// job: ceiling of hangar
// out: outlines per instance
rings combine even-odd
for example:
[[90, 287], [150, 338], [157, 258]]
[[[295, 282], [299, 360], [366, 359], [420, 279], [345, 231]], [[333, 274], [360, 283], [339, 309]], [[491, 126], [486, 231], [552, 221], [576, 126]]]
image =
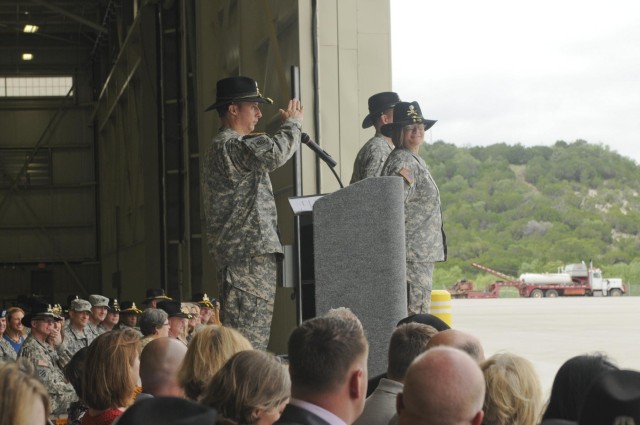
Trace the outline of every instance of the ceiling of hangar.
[[[120, 1], [108, 0], [1, 0], [0, 5], [0, 65], [4, 70], [38, 68], [43, 70], [47, 67], [58, 68], [67, 65], [76, 65], [88, 62], [108, 33], [108, 17]], [[21, 60], [23, 52], [31, 52], [34, 56], [33, 62], [27, 63]], [[34, 33], [25, 33], [24, 29], [26, 24], [37, 25], [39, 29]]]

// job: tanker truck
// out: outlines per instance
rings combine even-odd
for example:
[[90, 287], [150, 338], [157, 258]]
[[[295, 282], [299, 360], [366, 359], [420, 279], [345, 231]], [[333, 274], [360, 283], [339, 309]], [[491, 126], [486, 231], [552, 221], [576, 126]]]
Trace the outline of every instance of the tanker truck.
[[560, 268], [557, 273], [525, 273], [516, 278], [501, 273], [476, 263], [471, 263], [474, 267], [503, 278], [517, 288], [521, 297], [541, 298], [546, 297], [552, 298], [560, 296], [621, 296], [627, 291], [621, 278], [604, 278], [601, 269], [588, 266], [583, 262], [582, 263], [566, 265]]

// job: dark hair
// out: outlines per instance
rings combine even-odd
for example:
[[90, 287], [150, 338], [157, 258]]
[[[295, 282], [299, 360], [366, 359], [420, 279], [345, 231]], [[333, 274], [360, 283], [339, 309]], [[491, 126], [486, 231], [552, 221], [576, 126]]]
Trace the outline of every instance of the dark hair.
[[63, 371], [65, 378], [70, 382], [78, 396], [82, 396], [82, 383], [86, 360], [88, 351], [88, 347], [83, 347], [74, 354], [64, 368]]
[[393, 333], [390, 340], [388, 355], [388, 367], [387, 374], [389, 378], [398, 381], [402, 381], [411, 362], [420, 354], [426, 350], [429, 339], [438, 332], [433, 326], [417, 323], [407, 323], [397, 327]]
[[359, 321], [335, 317], [318, 317], [304, 322], [293, 331], [288, 342], [289, 368], [293, 389], [314, 392], [321, 392], [330, 391], [343, 383], [350, 368], [359, 356], [367, 352], [368, 344]]
[[542, 419], [563, 419], [573, 421], [577, 421], [579, 416], [589, 387], [598, 376], [605, 372], [619, 369], [605, 354], [597, 353], [576, 356], [566, 361], [559, 369], [554, 379], [548, 404]]

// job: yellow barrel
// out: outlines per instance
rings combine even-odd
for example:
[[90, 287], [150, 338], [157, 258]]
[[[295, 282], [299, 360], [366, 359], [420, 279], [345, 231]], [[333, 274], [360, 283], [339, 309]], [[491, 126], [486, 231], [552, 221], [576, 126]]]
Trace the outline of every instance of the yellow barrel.
[[439, 318], [452, 327], [451, 299], [451, 295], [448, 291], [444, 290], [432, 290], [431, 297], [431, 302], [430, 313]]

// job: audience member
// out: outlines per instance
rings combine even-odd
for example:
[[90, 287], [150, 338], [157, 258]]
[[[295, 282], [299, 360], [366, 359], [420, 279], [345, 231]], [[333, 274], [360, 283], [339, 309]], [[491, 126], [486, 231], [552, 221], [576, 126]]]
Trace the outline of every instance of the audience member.
[[368, 344], [361, 326], [357, 321], [335, 317], [319, 317], [305, 321], [293, 331], [288, 342], [288, 355], [292, 397], [277, 423], [307, 425], [328, 423], [332, 424], [341, 423], [351, 424], [361, 415], [364, 405], [366, 392]]
[[241, 334], [234, 329], [222, 326], [210, 325], [196, 333], [188, 348], [184, 361], [178, 373], [179, 384], [185, 389], [186, 397], [197, 402], [212, 378], [231, 356], [238, 352], [252, 349], [250, 342]]
[[457, 348], [468, 353], [478, 364], [485, 360], [484, 350], [478, 338], [472, 335], [462, 331], [454, 329], [449, 329], [439, 332], [433, 336], [429, 342], [427, 349], [442, 345]]
[[270, 425], [277, 421], [289, 400], [291, 389], [290, 379], [287, 369], [279, 359], [271, 354], [256, 350], [248, 350], [237, 353], [231, 357], [212, 379], [204, 393], [201, 403], [214, 408], [218, 411], [218, 425], [224, 425], [249, 424]]
[[191, 401], [174, 397], [160, 397], [143, 400], [136, 403], [125, 411], [123, 415], [119, 417], [113, 425], [140, 425], [144, 424], [161, 425], [212, 425], [216, 423], [217, 415], [216, 411], [206, 406], [201, 405]]
[[[399, 321], [396, 326], [409, 323], [418, 323], [431, 326], [439, 332], [450, 329], [449, 325], [441, 319], [435, 315], [426, 313], [427, 314], [413, 314]], [[381, 379], [387, 377], [386, 371], [385, 373], [380, 374], [369, 378], [367, 393], [368, 398], [377, 388]]]
[[107, 309], [107, 313], [104, 321], [100, 323], [99, 328], [100, 332], [105, 333], [103, 332], [110, 331], [116, 329], [119, 322], [120, 306], [117, 300], [113, 298], [109, 298]]
[[16, 352], [8, 341], [4, 338], [4, 334], [6, 330], [7, 326], [7, 310], [2, 309], [0, 312], [0, 361], [7, 361], [16, 360], [17, 356]]
[[184, 310], [179, 300], [165, 300], [157, 303], [157, 307], [168, 313], [169, 327], [168, 337], [175, 338], [187, 345], [187, 341], [188, 321], [191, 316], [190, 312], [185, 308]]
[[426, 314], [414, 314], [400, 320], [397, 324], [397, 326], [407, 323], [419, 323], [432, 326], [439, 332], [450, 329], [452, 328], [448, 324], [438, 317], [432, 314]]
[[166, 300], [171, 300], [173, 299], [165, 295], [164, 289], [148, 289], [146, 292], [146, 298], [141, 304], [146, 305], [150, 308], [158, 308], [156, 303]]
[[485, 379], [486, 387], [485, 400], [483, 409], [484, 413], [483, 425], [535, 425], [539, 423], [541, 413], [542, 397], [540, 382], [533, 365], [529, 360], [511, 353], [499, 353], [492, 356], [480, 364]]
[[105, 332], [97, 327], [105, 320], [107, 313], [108, 309], [108, 305], [109, 299], [102, 295], [94, 294], [89, 296], [89, 301], [91, 305], [91, 311], [90, 322], [88, 325], [89, 331], [93, 333], [97, 336]]
[[402, 391], [406, 371], [413, 360], [427, 349], [428, 342], [438, 331], [432, 326], [416, 323], [407, 323], [397, 327], [391, 337], [388, 352], [388, 360], [387, 377], [381, 379], [375, 391], [367, 398], [363, 413], [354, 424], [359, 425], [387, 425], [396, 413], [396, 404], [397, 394]]
[[198, 304], [200, 308], [201, 323], [200, 326], [201, 327], [206, 325], [215, 324], [219, 325], [219, 309], [216, 305], [220, 306], [218, 302], [215, 298], [211, 299], [205, 294], [201, 293], [197, 293], [192, 296], [192, 301]]
[[183, 310], [186, 306], [186, 310], [189, 311], [191, 317], [188, 320], [187, 341], [189, 342], [192, 338], [195, 332], [201, 328], [201, 324], [200, 309], [199, 305], [195, 303], [183, 303]]
[[12, 307], [7, 310], [6, 319], [7, 327], [4, 333], [3, 337], [13, 348], [17, 354], [18, 354], [25, 340], [25, 332], [22, 320], [25, 314], [23, 310], [19, 307]]
[[67, 410], [68, 418], [68, 425], [79, 425], [88, 408], [82, 399], [82, 382], [84, 374], [87, 355], [88, 347], [83, 347], [74, 354], [66, 365], [63, 370], [64, 375], [67, 380], [73, 387], [79, 399], [73, 402], [69, 405]]
[[543, 418], [542, 425], [547, 425], [551, 419], [562, 419], [574, 422], [578, 420], [588, 388], [598, 376], [605, 372], [618, 369], [606, 355], [602, 354], [577, 355], [566, 361], [558, 370], [554, 379], [549, 400]]
[[177, 397], [184, 397], [184, 389], [178, 382], [178, 372], [187, 352], [187, 348], [180, 342], [174, 339], [166, 337], [162, 337], [153, 340], [145, 346], [140, 357], [140, 377], [143, 393], [156, 397], [164, 396]]
[[138, 325], [138, 318], [142, 311], [136, 306], [135, 302], [127, 301], [122, 301], [120, 304], [120, 311], [118, 329], [131, 328], [139, 332], [140, 332]]
[[49, 305], [36, 301], [31, 312], [22, 319], [23, 325], [31, 328], [31, 333], [24, 343], [18, 357], [24, 358], [35, 367], [38, 377], [48, 391], [51, 402], [51, 413], [55, 416], [66, 414], [66, 410], [70, 403], [77, 400], [73, 387], [65, 380], [56, 350], [46, 341], [53, 332], [53, 323], [62, 320], [52, 313]]
[[22, 370], [22, 361], [15, 362], [0, 362], [0, 425], [36, 425], [46, 424], [50, 413], [50, 403], [47, 391], [40, 381], [34, 376]]
[[169, 326], [168, 315], [164, 310], [153, 308], [147, 308], [140, 316], [140, 327], [143, 337], [141, 341], [142, 350], [150, 342], [155, 339], [169, 336]]
[[596, 378], [587, 392], [579, 420], [577, 425], [633, 425], [640, 424], [640, 372], [632, 370], [613, 370], [602, 374]]
[[140, 356], [140, 340], [136, 332], [130, 329], [107, 332], [99, 336], [88, 348], [87, 356], [82, 384], [82, 398], [89, 408], [81, 420], [81, 425], [107, 425], [112, 423], [133, 401], [139, 376]]
[[478, 425], [482, 424], [483, 414], [482, 408], [484, 399], [485, 387], [483, 375], [478, 365], [466, 352], [450, 347], [438, 347], [428, 350], [413, 361], [406, 373], [403, 392], [399, 394], [397, 399], [398, 425], [452, 425], [465, 424]]
[[60, 363], [63, 368], [68, 363], [75, 353], [84, 347], [88, 347], [96, 337], [94, 333], [90, 332], [87, 327], [90, 320], [92, 306], [88, 301], [76, 298], [72, 300], [69, 309], [69, 322], [64, 325], [63, 331], [65, 336], [62, 342], [57, 348], [58, 355], [60, 356]]

